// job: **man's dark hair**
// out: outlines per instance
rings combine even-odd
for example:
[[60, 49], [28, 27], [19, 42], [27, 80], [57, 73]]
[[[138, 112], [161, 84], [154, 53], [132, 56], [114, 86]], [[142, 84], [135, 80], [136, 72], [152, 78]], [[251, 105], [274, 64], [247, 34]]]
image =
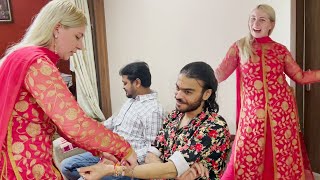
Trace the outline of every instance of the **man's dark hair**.
[[132, 84], [133, 80], [140, 79], [141, 83], [142, 86], [146, 88], [150, 87], [151, 85], [151, 76], [148, 64], [145, 62], [134, 62], [129, 64], [128, 64], [122, 68], [119, 72], [119, 75], [124, 76], [122, 75], [126, 75]]
[[203, 82], [203, 92], [208, 89], [212, 89], [212, 93], [211, 95], [205, 103], [205, 107], [203, 108], [209, 108], [209, 110], [217, 113], [219, 110], [219, 106], [216, 101], [216, 93], [218, 85], [218, 83], [213, 70], [210, 65], [204, 62], [198, 61], [200, 62], [193, 62], [186, 65], [181, 69], [180, 74], [184, 74], [186, 77], [195, 79], [200, 80]]

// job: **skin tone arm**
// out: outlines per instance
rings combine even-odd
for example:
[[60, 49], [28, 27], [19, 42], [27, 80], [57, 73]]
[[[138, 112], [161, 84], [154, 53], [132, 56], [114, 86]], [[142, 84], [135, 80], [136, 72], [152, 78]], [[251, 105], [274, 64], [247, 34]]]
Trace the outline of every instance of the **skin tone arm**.
[[185, 179], [191, 180], [195, 179], [201, 176], [204, 176], [209, 177], [209, 173], [208, 169], [203, 166], [202, 163], [194, 163], [191, 168], [190, 168], [184, 173], [179, 177], [175, 179], [178, 180], [187, 180]]
[[[170, 161], [166, 163], [155, 163], [140, 165], [136, 166], [133, 170], [124, 166], [116, 166], [116, 170], [121, 173], [124, 169], [124, 174], [125, 176], [138, 178], [145, 179], [155, 178], [156, 179], [164, 178], [167, 179], [174, 178], [177, 176], [177, 172], [174, 163]], [[105, 176], [114, 175], [115, 173], [114, 165], [110, 165], [102, 163], [99, 163], [92, 166], [85, 167], [78, 169], [79, 173], [83, 177], [87, 180], [96, 180], [100, 179]]]
[[149, 152], [148, 152], [146, 156], [145, 161], [146, 164], [155, 163], [162, 163], [162, 160], [154, 154]]
[[[146, 164], [137, 166], [133, 169], [122, 166], [109, 165], [117, 162], [116, 158], [109, 154], [104, 154], [108, 160], [103, 163], [99, 163], [95, 165], [78, 169], [80, 175], [84, 177], [88, 180], [94, 180], [102, 178], [103, 176], [114, 175], [115, 173], [115, 167], [118, 173], [124, 171], [125, 176], [138, 178], [145, 179], [156, 178], [154, 179], [165, 178], [165, 179], [172, 178], [176, 178], [177, 174], [176, 168], [173, 162], [170, 161], [166, 163], [158, 162], [154, 162], [150, 164]], [[207, 169], [200, 163], [194, 163], [191, 168], [178, 178], [178, 180], [187, 179], [194, 179], [200, 176], [205, 176], [209, 177], [209, 173]], [[157, 157], [150, 152], [147, 156], [154, 158], [154, 156]], [[153, 159], [157, 161], [162, 161], [159, 159]]]

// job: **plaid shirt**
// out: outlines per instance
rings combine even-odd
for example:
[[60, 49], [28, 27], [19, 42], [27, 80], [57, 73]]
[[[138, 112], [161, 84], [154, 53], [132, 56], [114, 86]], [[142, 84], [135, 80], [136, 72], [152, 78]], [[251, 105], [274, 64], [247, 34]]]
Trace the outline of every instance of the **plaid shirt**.
[[165, 114], [163, 109], [157, 99], [157, 92], [153, 92], [145, 95], [139, 95], [134, 99], [132, 98], [128, 99], [122, 107], [118, 114], [107, 119], [104, 123], [105, 127], [112, 130], [116, 133], [123, 137], [127, 141], [131, 144], [137, 154], [139, 164], [143, 163], [148, 149], [150, 147], [162, 125], [163, 119], [165, 118]]

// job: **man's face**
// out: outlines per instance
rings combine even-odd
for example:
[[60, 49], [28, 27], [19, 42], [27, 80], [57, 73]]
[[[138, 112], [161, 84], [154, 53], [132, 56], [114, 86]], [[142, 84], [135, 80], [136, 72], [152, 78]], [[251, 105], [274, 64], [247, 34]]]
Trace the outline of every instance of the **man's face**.
[[135, 98], [136, 96], [136, 92], [135, 81], [132, 82], [132, 84], [130, 80], [129, 80], [127, 75], [124, 75], [122, 76], [123, 88], [126, 93], [126, 96], [129, 98]]
[[176, 109], [181, 112], [186, 113], [184, 112], [189, 112], [197, 110], [201, 108], [202, 110], [204, 100], [203, 99], [203, 94], [202, 89], [203, 91], [202, 84], [203, 84], [201, 80], [199, 80], [191, 78], [186, 77], [184, 74], [180, 74], [176, 83], [176, 90], [175, 94], [176, 104]]

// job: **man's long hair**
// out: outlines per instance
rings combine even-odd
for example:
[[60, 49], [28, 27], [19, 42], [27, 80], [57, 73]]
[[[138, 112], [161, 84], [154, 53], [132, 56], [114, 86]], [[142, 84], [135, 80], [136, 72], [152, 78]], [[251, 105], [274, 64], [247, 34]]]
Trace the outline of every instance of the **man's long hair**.
[[213, 70], [210, 65], [204, 62], [198, 61], [200, 62], [193, 62], [186, 65], [181, 69], [180, 74], [184, 74], [186, 77], [195, 79], [200, 80], [203, 82], [203, 92], [207, 90], [208, 89], [212, 89], [212, 93], [210, 97], [209, 97], [207, 101], [205, 101], [204, 109], [207, 108], [211, 111], [218, 113], [219, 109], [219, 106], [216, 101], [216, 93], [218, 85], [218, 83]]

